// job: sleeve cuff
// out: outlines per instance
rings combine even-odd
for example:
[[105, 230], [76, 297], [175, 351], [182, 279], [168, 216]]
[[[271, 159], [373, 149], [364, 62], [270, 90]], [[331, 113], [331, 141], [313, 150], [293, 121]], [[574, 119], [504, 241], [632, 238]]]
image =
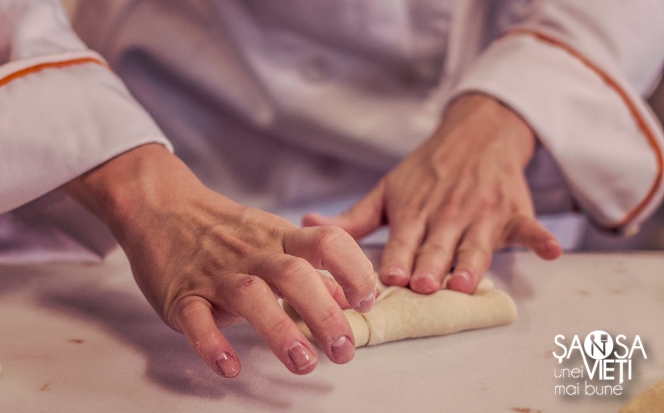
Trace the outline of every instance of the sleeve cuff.
[[631, 232], [657, 208], [664, 194], [662, 182], [662, 143], [664, 139], [660, 125], [646, 104], [622, 78], [610, 75], [570, 47], [548, 36], [533, 32], [515, 32], [498, 40], [484, 52], [454, 90], [454, 97], [469, 92], [486, 93], [515, 110], [532, 128], [542, 143], [555, 158], [575, 199], [597, 225], [617, 232]]
[[98, 165], [130, 149], [151, 142], [161, 143], [172, 151], [171, 145], [150, 117], [131, 96], [120, 80], [113, 74], [102, 59], [93, 51], [65, 53], [11, 62], [0, 67], [0, 128], [2, 134], [0, 148], [0, 213], [11, 210], [45, 194]]

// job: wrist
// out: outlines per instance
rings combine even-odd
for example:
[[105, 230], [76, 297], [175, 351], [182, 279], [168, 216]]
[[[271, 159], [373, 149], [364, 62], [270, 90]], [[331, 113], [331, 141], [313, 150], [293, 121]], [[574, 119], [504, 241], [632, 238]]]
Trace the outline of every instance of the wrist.
[[[181, 160], [171, 153], [164, 146], [155, 143], [137, 147], [118, 156], [74, 179], [63, 186], [68, 194], [104, 221], [122, 245], [127, 238], [134, 239], [141, 227], [148, 223], [156, 212], [163, 211], [182, 200], [183, 193], [192, 194], [205, 188]], [[186, 187], [187, 191], [178, 191], [179, 187]]]
[[459, 142], [454, 143], [460, 148], [467, 147], [477, 147], [493, 142], [498, 139], [512, 148], [510, 155], [515, 157], [523, 169], [532, 158], [537, 141], [534, 133], [528, 124], [512, 109], [492, 97], [479, 93], [469, 93], [460, 96], [451, 103], [444, 116], [440, 130], [436, 135], [443, 139], [450, 136], [455, 136]]

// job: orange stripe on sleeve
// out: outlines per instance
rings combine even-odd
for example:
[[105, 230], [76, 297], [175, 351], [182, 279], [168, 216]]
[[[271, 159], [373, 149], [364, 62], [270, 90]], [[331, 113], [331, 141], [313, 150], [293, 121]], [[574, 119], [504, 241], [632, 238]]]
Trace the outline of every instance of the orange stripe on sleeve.
[[87, 57], [85, 58], [81, 58], [64, 61], [43, 63], [22, 69], [16, 72], [10, 74], [0, 79], [0, 87], [4, 86], [13, 81], [38, 72], [49, 69], [54, 69], [91, 63], [100, 65], [105, 67], [109, 67], [104, 62], [99, 59], [91, 57]]
[[655, 154], [657, 165], [657, 175], [649, 191], [643, 200], [616, 225], [607, 229], [615, 231], [628, 223], [634, 219], [645, 209], [655, 196], [663, 178], [664, 166], [664, 160], [661, 148], [656, 140], [654, 132], [648, 127], [647, 123], [623, 88], [607, 73], [572, 47], [551, 36], [534, 30], [522, 29], [518, 29], [507, 32], [504, 37], [518, 35], [529, 35], [534, 37], [539, 40], [564, 50], [577, 59], [594, 72], [610, 87], [618, 94], [628, 108], [632, 116], [635, 120], [639, 128], [647, 138], [649, 143]]

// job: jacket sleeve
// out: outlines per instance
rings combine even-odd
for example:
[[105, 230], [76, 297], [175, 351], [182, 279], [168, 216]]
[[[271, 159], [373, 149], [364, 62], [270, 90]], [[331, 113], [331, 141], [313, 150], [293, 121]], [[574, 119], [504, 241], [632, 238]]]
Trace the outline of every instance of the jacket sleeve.
[[98, 54], [87, 49], [71, 30], [64, 10], [58, 0], [0, 0], [0, 213], [8, 211], [49, 192], [77, 176], [119, 154], [144, 143], [157, 142], [170, 145], [148, 114], [144, 112]]
[[[0, 262], [3, 251], [20, 255], [34, 246], [41, 257], [49, 256], [46, 250], [59, 249], [71, 251], [73, 245], [86, 238], [84, 221], [92, 219], [78, 206], [61, 196], [53, 197], [52, 191], [70, 180], [119, 154], [145, 143], [158, 142], [171, 149], [170, 144], [150, 117], [134, 100], [122, 83], [112, 72], [100, 56], [86, 47], [72, 31], [65, 12], [59, 0], [0, 0], [0, 215]], [[20, 207], [49, 193], [46, 198], [59, 199], [56, 203], [35, 202], [38, 207], [27, 205], [28, 214]], [[71, 225], [54, 223], [52, 218], [57, 216], [68, 222], [78, 222], [78, 235], [71, 233]], [[108, 236], [102, 235], [96, 245], [105, 250], [109, 244]], [[48, 219], [51, 207], [56, 204], [57, 212]], [[67, 239], [61, 242], [56, 241], [61, 234]], [[89, 227], [99, 229], [98, 222]]]
[[456, 84], [453, 95], [476, 91], [493, 96], [519, 113], [533, 129], [541, 142], [554, 157], [576, 201], [594, 223], [606, 229], [619, 232], [631, 232], [657, 208], [664, 194], [662, 146], [664, 141], [661, 125], [643, 99], [659, 78], [664, 60], [664, 3], [660, 0], [636, 0], [627, 2], [618, 0], [517, 0], [501, 2], [512, 4], [512, 21], [502, 24], [499, 34], [471, 65]]

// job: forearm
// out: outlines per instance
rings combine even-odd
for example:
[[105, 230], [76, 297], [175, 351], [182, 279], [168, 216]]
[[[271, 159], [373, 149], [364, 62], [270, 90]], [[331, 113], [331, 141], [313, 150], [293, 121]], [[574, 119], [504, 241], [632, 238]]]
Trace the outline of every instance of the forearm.
[[[126, 152], [74, 179], [63, 186], [66, 192], [105, 222], [123, 247], [145, 237], [149, 227], [161, 216], [168, 214], [177, 214], [179, 206], [191, 203], [199, 203], [211, 197], [210, 192], [181, 160], [161, 144], [146, 144]], [[230, 214], [239, 212], [244, 207], [218, 194], [214, 194], [214, 201], [220, 208], [214, 212], [218, 215], [226, 211]]]
[[548, 0], [533, 3], [520, 19], [501, 28], [505, 32], [470, 65], [456, 69], [461, 75], [453, 94], [479, 91], [504, 102], [524, 119], [536, 133], [538, 138], [555, 159], [577, 204], [585, 211], [593, 222], [607, 229], [630, 232], [653, 212], [664, 195], [663, 161], [664, 133], [641, 96], [661, 71], [664, 53], [658, 44], [662, 28], [661, 23], [662, 3], [649, 0], [638, 0], [633, 3], [593, 1]]
[[167, 146], [168, 142], [151, 118], [133, 99], [120, 80], [111, 72], [98, 54], [86, 48], [69, 27], [65, 13], [58, 0], [7, 0], [0, 3], [0, 119], [0, 213], [14, 209], [47, 193], [115, 156], [143, 144], [155, 141]]

